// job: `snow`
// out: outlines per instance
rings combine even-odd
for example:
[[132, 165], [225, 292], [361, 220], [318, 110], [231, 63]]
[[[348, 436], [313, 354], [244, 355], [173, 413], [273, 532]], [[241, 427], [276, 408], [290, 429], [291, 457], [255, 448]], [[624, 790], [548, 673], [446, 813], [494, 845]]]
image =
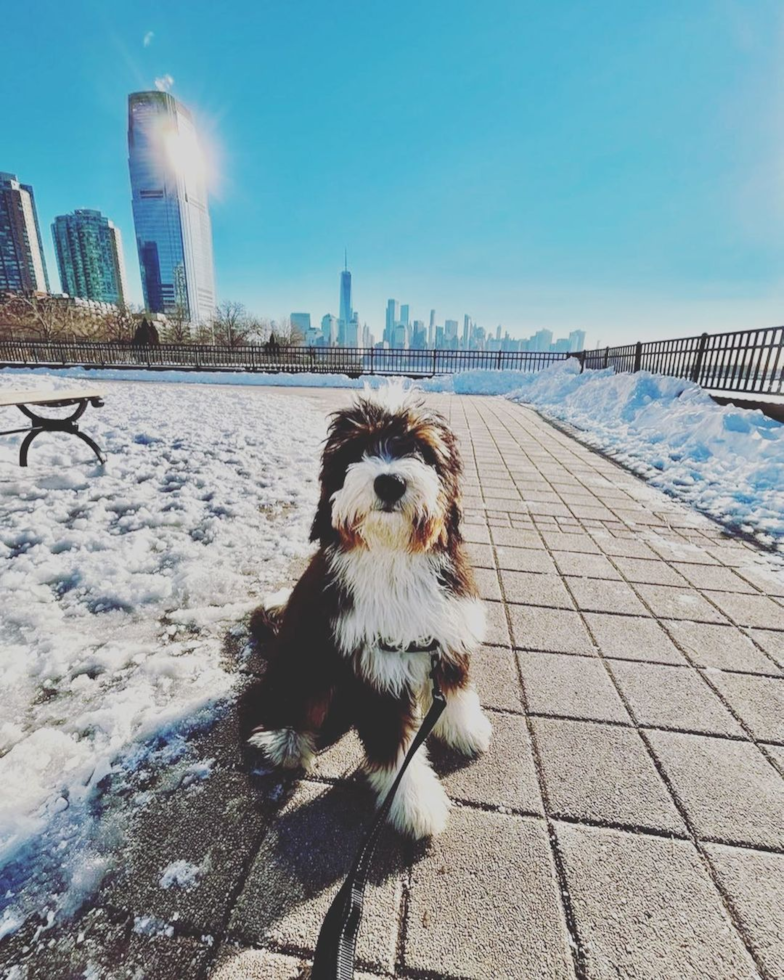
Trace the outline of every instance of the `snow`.
[[181, 859], [170, 863], [164, 870], [160, 879], [160, 887], [164, 889], [177, 888], [189, 890], [197, 886], [200, 877], [203, 871], [202, 867]]
[[[29, 912], [30, 901], [62, 913], [72, 909], [98, 884], [106, 869], [106, 856], [81, 851], [100, 830], [90, 825], [90, 803], [109, 779], [132, 778], [134, 771], [151, 763], [180, 764], [179, 791], [190, 791], [210, 774], [208, 765], [183, 758], [184, 732], [192, 725], [206, 726], [230, 694], [234, 678], [221, 653], [226, 632], [285, 577], [292, 558], [308, 553], [308, 530], [316, 500], [318, 455], [325, 424], [323, 415], [305, 400], [240, 389], [128, 384], [113, 386], [103, 408], [86, 412], [82, 425], [108, 452], [110, 462], [102, 469], [86, 446], [66, 434], [43, 435], [32, 446], [28, 469], [17, 467], [19, 436], [0, 439], [0, 703], [0, 932], [14, 931]], [[15, 373], [0, 375], [0, 388], [78, 387], [70, 378]], [[15, 409], [4, 409], [0, 428], [12, 428], [23, 419]]]
[[641, 372], [633, 374], [615, 374], [612, 368], [579, 374], [579, 363], [573, 359], [533, 375], [525, 375], [507, 396], [515, 401], [533, 405], [546, 417], [564, 421], [579, 429], [581, 440], [606, 452], [648, 480], [651, 485], [685, 501], [719, 521], [754, 535], [764, 544], [784, 548], [784, 426], [758, 410], [718, 405], [694, 382]]
[[[344, 374], [301, 373], [293, 374], [280, 373], [272, 374], [241, 371], [154, 371], [142, 369], [90, 369], [74, 367], [57, 370], [57, 377], [89, 380], [94, 385], [104, 380], [155, 383], [265, 387], [301, 387], [362, 389], [367, 386], [376, 389], [390, 382], [391, 378], [378, 375], [363, 375], [355, 379]], [[518, 370], [476, 369], [455, 374], [416, 379], [416, 385], [424, 391], [463, 394], [502, 395], [516, 389], [526, 374]], [[32, 375], [49, 375], [49, 369], [36, 369], [28, 373]]]

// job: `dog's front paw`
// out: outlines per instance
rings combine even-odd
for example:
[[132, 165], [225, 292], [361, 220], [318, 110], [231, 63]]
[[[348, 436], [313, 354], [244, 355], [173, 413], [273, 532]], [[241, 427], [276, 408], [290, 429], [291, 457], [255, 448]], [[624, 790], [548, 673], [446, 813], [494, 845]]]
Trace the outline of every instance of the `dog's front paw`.
[[418, 765], [412, 764], [401, 782], [389, 813], [388, 820], [398, 831], [415, 839], [425, 838], [438, 834], [445, 828], [451, 806], [450, 800], [434, 772], [425, 761]]
[[307, 732], [301, 733], [289, 728], [275, 730], [256, 730], [248, 739], [248, 744], [262, 751], [274, 766], [286, 769], [310, 768], [315, 752], [315, 741], [312, 735]]
[[491, 723], [481, 709], [478, 695], [474, 689], [470, 688], [455, 692], [447, 696], [447, 705], [433, 731], [434, 735], [447, 745], [467, 756], [474, 756], [487, 751], [490, 745], [492, 733]]

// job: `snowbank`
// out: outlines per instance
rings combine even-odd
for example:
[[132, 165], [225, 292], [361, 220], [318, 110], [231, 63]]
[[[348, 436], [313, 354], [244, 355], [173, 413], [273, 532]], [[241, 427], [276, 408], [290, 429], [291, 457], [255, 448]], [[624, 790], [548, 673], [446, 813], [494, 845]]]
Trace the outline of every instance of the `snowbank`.
[[616, 375], [612, 369], [579, 373], [579, 364], [572, 359], [534, 375], [522, 376], [516, 390], [508, 395], [512, 400], [536, 406], [544, 415], [570, 423], [581, 430], [584, 441], [607, 452], [648, 479], [650, 483], [686, 501], [724, 523], [740, 527], [766, 543], [784, 544], [784, 425], [765, 416], [761, 411], [718, 405], [694, 383], [644, 372]]
[[[56, 372], [57, 377], [85, 379], [94, 384], [102, 380], [263, 387], [315, 387], [361, 389], [367, 386], [375, 389], [389, 382], [391, 378], [377, 375], [363, 375], [355, 379], [343, 374], [300, 373], [296, 374], [279, 373], [275, 374], [244, 372], [175, 371], [66, 368]], [[477, 369], [456, 374], [417, 379], [410, 382], [425, 391], [464, 394], [499, 395], [515, 390], [526, 375], [516, 370], [501, 370]], [[50, 376], [52, 372], [47, 369], [34, 369], [28, 374]], [[15, 369], [0, 369], [0, 376], [13, 378]]]
[[[202, 390], [133, 384], [113, 388], [104, 408], [87, 412], [83, 425], [108, 451], [109, 461], [103, 472], [86, 446], [66, 435], [41, 436], [31, 448], [29, 469], [17, 467], [19, 436], [0, 439], [0, 814], [0, 931], [18, 925], [26, 910], [15, 903], [15, 890], [25, 849], [55, 854], [66, 838], [70, 854], [99, 783], [123, 766], [142, 765], [142, 754], [132, 749], [163, 729], [175, 734], [183, 724], [203, 724], [233, 683], [220, 653], [227, 629], [285, 576], [291, 558], [306, 553], [309, 524], [316, 501], [317, 461], [325, 420], [308, 402], [288, 396], [254, 396], [240, 388]], [[0, 390], [9, 387], [75, 387], [72, 379], [1, 373]], [[2, 409], [1, 429], [24, 423], [16, 409]]]

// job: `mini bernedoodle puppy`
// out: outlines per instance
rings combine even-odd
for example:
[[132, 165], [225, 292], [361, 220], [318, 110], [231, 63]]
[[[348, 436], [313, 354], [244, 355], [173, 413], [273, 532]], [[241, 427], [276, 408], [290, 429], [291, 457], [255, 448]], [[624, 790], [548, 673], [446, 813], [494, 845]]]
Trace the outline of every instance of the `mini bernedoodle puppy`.
[[[440, 659], [436, 671], [447, 705], [432, 734], [469, 757], [488, 749], [492, 730], [469, 678], [469, 657], [483, 639], [484, 614], [461, 537], [461, 462], [454, 435], [442, 415], [426, 407], [418, 393], [393, 385], [374, 393], [366, 392], [350, 407], [333, 414], [322, 459], [320, 500], [310, 536], [320, 545], [283, 609], [256, 611], [252, 623], [254, 634], [275, 633], [269, 652], [269, 667], [252, 710], [254, 727], [249, 741], [280, 768], [309, 767], [325, 729], [355, 726], [365, 749], [367, 776], [380, 801], [384, 799], [431, 699], [429, 647], [436, 643]], [[451, 804], [430, 766], [424, 745], [414, 758], [399, 787], [389, 819], [397, 829], [419, 839], [442, 830]]]

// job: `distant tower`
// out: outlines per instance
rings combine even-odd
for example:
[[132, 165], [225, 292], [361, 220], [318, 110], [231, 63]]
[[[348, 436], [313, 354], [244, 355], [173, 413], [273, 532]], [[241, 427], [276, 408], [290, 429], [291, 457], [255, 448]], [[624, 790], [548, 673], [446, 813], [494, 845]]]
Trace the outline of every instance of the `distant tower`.
[[15, 175], [8, 173], [0, 173], [0, 291], [27, 293], [37, 292], [49, 293], [49, 284], [32, 186], [19, 183]]
[[435, 344], [435, 326], [436, 310], [431, 308], [430, 315], [430, 319], [427, 337], [427, 343], [430, 348], [434, 348]]
[[390, 347], [393, 345], [395, 326], [399, 319], [399, 315], [398, 302], [394, 299], [389, 299], [386, 311], [385, 334], [384, 339], [389, 343]]
[[62, 290], [71, 296], [122, 306], [127, 302], [127, 291], [121, 237], [118, 229], [99, 210], [78, 209], [72, 214], [56, 216], [52, 228]]
[[347, 252], [346, 250], [344, 270], [341, 272], [340, 283], [340, 296], [339, 319], [342, 330], [345, 336], [347, 326], [352, 322], [353, 314], [351, 303], [351, 274], [347, 266]]
[[215, 307], [215, 291], [211, 224], [208, 209], [204, 164], [192, 115], [186, 107], [167, 92], [148, 91], [130, 94], [128, 123], [129, 161], [134, 221], [145, 305], [151, 311], [178, 314], [182, 312], [190, 323], [207, 323], [212, 319]]
[[469, 346], [470, 332], [471, 320], [469, 315], [465, 313], [464, 317], [463, 338], [463, 345], [466, 350]]

